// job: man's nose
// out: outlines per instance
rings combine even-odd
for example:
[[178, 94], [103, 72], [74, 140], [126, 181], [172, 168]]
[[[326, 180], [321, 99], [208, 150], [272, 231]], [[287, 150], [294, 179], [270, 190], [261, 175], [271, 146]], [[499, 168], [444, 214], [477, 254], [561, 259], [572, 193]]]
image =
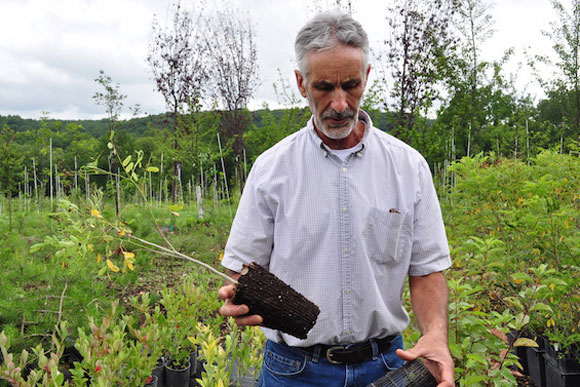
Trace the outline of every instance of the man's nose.
[[345, 91], [341, 88], [339, 87], [334, 89], [331, 98], [331, 108], [335, 110], [336, 112], [341, 113], [346, 110], [348, 106], [347, 99], [347, 95]]

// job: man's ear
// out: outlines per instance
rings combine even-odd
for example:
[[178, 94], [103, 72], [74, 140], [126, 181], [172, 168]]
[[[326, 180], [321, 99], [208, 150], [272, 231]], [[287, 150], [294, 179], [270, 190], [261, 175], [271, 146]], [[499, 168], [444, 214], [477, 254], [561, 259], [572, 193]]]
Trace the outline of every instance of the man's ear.
[[295, 70], [295, 73], [297, 85], [301, 95], [305, 98], [307, 98], [307, 93], [306, 89], [305, 80], [303, 76], [299, 70]]
[[369, 76], [371, 69], [371, 64], [369, 64], [371, 63], [367, 64], [367, 67], [365, 71], [365, 80], [364, 78], [365, 85], [365, 89], [366, 87], [366, 86]]

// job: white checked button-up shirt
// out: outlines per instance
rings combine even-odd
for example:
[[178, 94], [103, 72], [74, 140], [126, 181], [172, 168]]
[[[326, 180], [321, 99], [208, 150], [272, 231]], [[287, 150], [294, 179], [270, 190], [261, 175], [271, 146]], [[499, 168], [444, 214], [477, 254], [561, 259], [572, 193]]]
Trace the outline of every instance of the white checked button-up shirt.
[[410, 319], [401, 302], [404, 286], [408, 275], [421, 276], [450, 267], [449, 251], [440, 209], [428, 165], [419, 153], [404, 143], [373, 127], [369, 116], [361, 110], [359, 118], [365, 123], [365, 133], [358, 147], [343, 161], [325, 146], [314, 130], [312, 118], [305, 128], [289, 136], [264, 153], [256, 160], [249, 176], [234, 220], [222, 263], [225, 267], [240, 272], [243, 263], [258, 262], [320, 307], [321, 312], [316, 323], [305, 341], [273, 330], [264, 329], [268, 339], [294, 346], [354, 343], [403, 332]]

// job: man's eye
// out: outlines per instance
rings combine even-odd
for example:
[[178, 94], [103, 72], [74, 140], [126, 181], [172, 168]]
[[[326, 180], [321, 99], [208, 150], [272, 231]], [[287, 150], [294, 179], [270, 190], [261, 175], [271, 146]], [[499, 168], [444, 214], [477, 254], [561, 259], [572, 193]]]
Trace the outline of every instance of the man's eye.
[[353, 89], [359, 86], [360, 82], [356, 81], [350, 81], [352, 82], [347, 82], [342, 85], [342, 87], [344, 90], [348, 90]]
[[333, 85], [323, 84], [318, 84], [320, 85], [316, 85], [316, 88], [321, 91], [332, 91], [333, 87]]

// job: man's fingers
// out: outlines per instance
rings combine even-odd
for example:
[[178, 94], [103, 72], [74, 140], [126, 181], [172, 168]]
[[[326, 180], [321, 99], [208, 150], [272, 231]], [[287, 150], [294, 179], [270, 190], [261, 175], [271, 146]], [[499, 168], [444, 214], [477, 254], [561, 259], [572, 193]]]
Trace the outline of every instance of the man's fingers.
[[232, 304], [229, 300], [224, 303], [220, 309], [220, 314], [227, 317], [231, 316], [232, 317], [237, 317], [245, 315], [249, 312], [249, 308], [245, 305], [238, 305]]
[[235, 323], [239, 326], [250, 326], [259, 325], [263, 322], [263, 318], [259, 315], [247, 315], [249, 312], [249, 308], [245, 305], [237, 305], [233, 304], [229, 301], [225, 301], [227, 302], [220, 308], [220, 314], [224, 316], [229, 316], [234, 317]]
[[414, 347], [407, 350], [397, 349], [396, 353], [398, 357], [406, 361], [411, 361], [417, 359], [418, 357], [422, 357], [423, 363], [429, 370], [439, 383], [438, 387], [454, 387], [453, 365], [448, 363], [445, 359], [441, 359], [437, 356], [434, 356], [430, 353], [425, 353], [418, 347]]
[[444, 368], [442, 371], [442, 376], [441, 383], [437, 386], [440, 387], [453, 387], [455, 386], [454, 375], [452, 368]]
[[263, 318], [259, 315], [251, 315], [247, 316], [244, 316], [235, 318], [235, 321], [238, 326], [252, 326], [259, 325], [263, 322]]
[[415, 360], [417, 357], [419, 357], [409, 350], [396, 349], [396, 355], [400, 358], [406, 361], [410, 361]]
[[225, 301], [218, 312], [225, 317], [233, 317], [237, 326], [250, 326], [259, 325], [263, 322], [263, 318], [258, 315], [248, 315], [249, 311], [249, 307], [246, 305], [237, 305], [232, 303], [232, 300], [235, 295], [236, 288], [234, 284], [230, 284], [221, 287], [218, 291], [218, 299]]
[[227, 300], [233, 298], [235, 295], [235, 285], [233, 284], [228, 284], [230, 285], [222, 286], [218, 291], [218, 299], [223, 300]]

